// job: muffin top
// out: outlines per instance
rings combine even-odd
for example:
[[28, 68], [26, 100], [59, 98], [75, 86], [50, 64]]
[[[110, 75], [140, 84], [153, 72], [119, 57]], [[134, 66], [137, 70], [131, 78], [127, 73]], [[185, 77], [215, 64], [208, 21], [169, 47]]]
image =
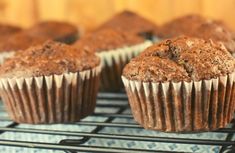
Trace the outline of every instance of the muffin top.
[[228, 31], [233, 32], [235, 32], [231, 29], [232, 28], [228, 26], [224, 21], [220, 20], [211, 20], [206, 23], [208, 23], [212, 22], [222, 27]]
[[64, 22], [54, 21], [43, 21], [45, 22], [41, 22], [33, 26], [25, 31], [28, 35], [30, 35], [34, 37], [41, 37], [49, 39], [58, 41], [63, 40], [63, 39], [72, 35], [77, 35], [78, 33], [77, 27], [72, 25], [72, 24]]
[[101, 25], [98, 29], [113, 28], [126, 32], [143, 36], [148, 35], [155, 33], [158, 29], [158, 28], [155, 24], [139, 15], [133, 12], [129, 11], [125, 11], [121, 12], [116, 15]]
[[209, 79], [213, 78], [233, 72], [235, 67], [235, 61], [231, 55], [223, 45], [212, 41], [213, 40], [203, 40], [203, 39], [181, 36], [180, 37], [169, 39], [162, 42], [154, 45], [148, 48], [137, 57], [132, 60], [129, 64], [127, 64], [123, 71], [123, 75], [129, 79], [149, 82], [150, 81], [157, 82], [174, 81], [172, 82], [187, 81], [192, 81], [190, 80], [198, 81], [204, 79]]
[[198, 27], [191, 35], [191, 36], [206, 39], [210, 39], [214, 41], [218, 41], [223, 43], [229, 52], [235, 53], [235, 36], [233, 32], [227, 27], [223, 24], [219, 22], [206, 22]]
[[41, 44], [48, 40], [47, 38], [39, 37], [32, 37], [28, 35], [23, 32], [18, 32], [18, 33], [11, 35], [12, 36], [8, 38], [1, 42], [0, 43], [0, 52], [12, 51], [23, 50], [29, 48], [31, 46]]
[[166, 23], [160, 27], [159, 36], [159, 37], [164, 38], [170, 38], [175, 37], [181, 35], [188, 35], [192, 33], [195, 29], [203, 23], [207, 22], [207, 20], [201, 16], [191, 14], [193, 15], [188, 15], [184, 16], [174, 19], [169, 22]]
[[11, 25], [4, 24], [0, 24], [0, 40], [4, 40], [5, 39], [13, 34], [14, 34], [21, 31], [22, 29], [19, 27]]
[[15, 77], [19, 78], [22, 77], [24, 78], [29, 77], [46, 76], [55, 74], [59, 75], [60, 74], [71, 72], [76, 72], [85, 70], [93, 68], [99, 65], [100, 60], [94, 53], [84, 50], [77, 50], [77, 49], [62, 43], [48, 41], [41, 45], [32, 47], [28, 49], [17, 52], [14, 57], [10, 58], [3, 63], [0, 70], [0, 78], [11, 78]]
[[122, 48], [122, 47], [134, 45], [144, 42], [144, 39], [141, 37], [127, 33], [121, 31], [116, 29], [106, 28], [108, 29], [101, 29], [92, 33], [90, 33], [86, 35], [81, 38], [76, 42], [75, 42], [74, 46], [78, 48], [89, 48], [96, 52], [109, 51], [113, 49]]

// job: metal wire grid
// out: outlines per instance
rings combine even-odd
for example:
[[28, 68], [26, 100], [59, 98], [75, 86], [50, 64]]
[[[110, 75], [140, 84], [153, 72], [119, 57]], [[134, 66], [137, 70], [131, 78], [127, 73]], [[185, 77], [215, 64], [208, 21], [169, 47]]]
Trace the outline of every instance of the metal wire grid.
[[[38, 129], [36, 125], [31, 128], [22, 128], [18, 123], [12, 122], [6, 126], [0, 127], [0, 136], [7, 132], [22, 133], [39, 134], [44, 135], [44, 134], [56, 136], [68, 136], [77, 137], [74, 139], [62, 139], [57, 143], [50, 143], [46, 141], [41, 142], [37, 142], [22, 140], [0, 139], [0, 146], [10, 146], [26, 148], [32, 148], [54, 150], [60, 150], [68, 153], [81, 152], [107, 152], [111, 153], [118, 152], [124, 153], [137, 152], [149, 153], [150, 152], [167, 152], [171, 153], [176, 152], [182, 152], [174, 149], [168, 150], [159, 150], [146, 148], [142, 149], [138, 148], [129, 148], [106, 146], [98, 146], [94, 144], [90, 145], [85, 145], [89, 140], [94, 138], [98, 139], [102, 139], [120, 141], [125, 141], [132, 141], [145, 143], [149, 142], [171, 144], [182, 144], [202, 146], [208, 145], [209, 146], [218, 146], [219, 148], [218, 153], [235, 153], [235, 142], [233, 138], [235, 131], [235, 120], [233, 120], [230, 127], [218, 130], [219, 131], [209, 132], [212, 136], [214, 132], [217, 133], [221, 133], [226, 134], [225, 139], [221, 140], [217, 140], [194, 138], [185, 138], [177, 137], [161, 136], [137, 135], [127, 134], [105, 133], [99, 132], [106, 128], [136, 129], [142, 129], [139, 125], [134, 122], [129, 123], [123, 122], [112, 122], [116, 119], [122, 119], [133, 120], [131, 113], [123, 113], [130, 108], [129, 107], [125, 93], [100, 93], [98, 96], [97, 105], [97, 109], [101, 108], [104, 110], [109, 110], [114, 107], [117, 110], [111, 114], [109, 111], [95, 112], [91, 117], [102, 117], [105, 119], [102, 121], [88, 121], [84, 120], [73, 124], [73, 125], [94, 127], [91, 131], [87, 132], [79, 131], [70, 131], [47, 129]], [[0, 116], [0, 121], [10, 121], [6, 115]], [[2, 105], [0, 111], [3, 112], [4, 110]]]

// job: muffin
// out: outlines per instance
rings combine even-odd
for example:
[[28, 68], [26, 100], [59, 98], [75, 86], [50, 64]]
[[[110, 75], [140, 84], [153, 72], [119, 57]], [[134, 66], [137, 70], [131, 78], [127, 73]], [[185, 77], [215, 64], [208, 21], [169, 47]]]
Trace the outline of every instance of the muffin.
[[203, 24], [202, 24], [189, 35], [191, 36], [206, 39], [208, 40], [209, 39], [223, 43], [227, 50], [234, 56], [235, 56], [235, 36], [233, 31], [232, 31], [225, 25], [220, 22], [207, 22]]
[[204, 23], [208, 21], [208, 20], [201, 16], [199, 15], [192, 14], [188, 15], [176, 18], [164, 24], [160, 27], [159, 34], [158, 34], [160, 38], [170, 38], [182, 35], [188, 35], [192, 33], [197, 27]]
[[141, 37], [127, 33], [117, 30], [106, 28], [86, 35], [84, 36], [74, 44], [75, 47], [80, 48], [86, 48], [87, 50], [91, 50], [97, 54], [101, 59], [102, 63], [101, 82], [100, 89], [103, 91], [118, 91], [122, 89], [123, 85], [121, 79], [122, 70], [125, 65], [129, 62], [129, 60], [135, 56], [141, 51], [153, 43], [149, 42], [151, 41], [145, 40]]
[[40, 38], [32, 37], [28, 35], [27, 35], [23, 32], [19, 32], [15, 34], [13, 34], [8, 38], [7, 38], [3, 41], [0, 42], [0, 64], [2, 64], [5, 60], [6, 59], [14, 55], [15, 52], [19, 50], [24, 50], [30, 47], [31, 46], [41, 44], [48, 40], [46, 39], [48, 38]]
[[122, 77], [126, 90], [133, 115], [137, 122], [147, 129], [158, 130], [168, 132], [190, 132], [215, 130], [226, 126], [232, 120], [234, 109], [234, 71], [235, 63], [234, 59], [224, 46], [218, 43], [197, 38], [192, 38], [183, 36], [178, 38], [169, 39], [148, 48], [137, 57], [133, 59], [124, 68]]
[[[145, 38], [150, 39], [152, 40], [154, 36], [157, 37], [158, 31], [158, 26], [156, 25], [152, 22], [137, 14], [133, 12], [129, 11], [126, 10], [117, 14], [113, 17], [101, 25], [97, 30], [109, 28], [113, 28], [136, 35], [139, 35], [144, 37]], [[156, 37], [155, 39], [157, 39]]]
[[230, 53], [234, 55], [235, 53], [235, 33], [223, 22], [219, 20], [212, 20], [206, 19], [201, 16], [197, 15], [188, 15], [181, 17], [173, 20], [165, 24], [160, 28], [158, 36], [163, 39], [168, 38], [176, 37], [181, 35], [185, 35], [193, 37], [196, 37], [209, 40], [209, 39], [223, 43], [224, 45]]
[[76, 41], [76, 40], [78, 37], [78, 28], [75, 26], [69, 23], [56, 21], [45, 21], [37, 24], [26, 30], [25, 33], [33, 37], [41, 37], [56, 41], [62, 42], [64, 43], [71, 44]]
[[11, 25], [5, 24], [0, 24], [0, 40], [3, 41], [11, 36], [11, 35], [21, 31], [22, 29], [19, 27]]
[[44, 123], [63, 123], [79, 121], [80, 119], [85, 117], [93, 112], [95, 107], [97, 94], [100, 70], [100, 59], [93, 53], [86, 50], [78, 50], [70, 46], [56, 42], [48, 41], [41, 45], [35, 46], [25, 50], [16, 52], [15, 56], [5, 61], [0, 70], [0, 94], [10, 116], [13, 120], [19, 123], [29, 123], [33, 124]]

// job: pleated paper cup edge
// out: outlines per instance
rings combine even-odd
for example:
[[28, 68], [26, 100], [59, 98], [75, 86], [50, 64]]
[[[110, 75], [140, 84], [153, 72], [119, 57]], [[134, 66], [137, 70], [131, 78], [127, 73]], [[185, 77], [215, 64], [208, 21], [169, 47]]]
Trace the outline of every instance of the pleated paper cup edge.
[[54, 76], [54, 77], [63, 76], [69, 75], [73, 75], [78, 74], [76, 75], [81, 75], [82, 77], [86, 75], [86, 73], [90, 72], [91, 71], [95, 71], [95, 72], [97, 76], [99, 72], [100, 74], [101, 68], [101, 64], [99, 64], [99, 65], [91, 69], [89, 69], [77, 72], [67, 72], [60, 74], [45, 75], [33, 77], [18, 77], [8, 78], [6, 77], [0, 78], [0, 88], [3, 84], [2, 82], [8, 81], [7, 82], [11, 81], [20, 82], [23, 80], [29, 80], [33, 79], [37, 80], [42, 78], [42, 77], [46, 78]]
[[[131, 82], [138, 83], [147, 84], [145, 83], [154, 84], [164, 84], [169, 83], [173, 84], [172, 83], [176, 84], [181, 82], [182, 83], [188, 84], [190, 83], [194, 83], [192, 82], [196, 83], [204, 81], [212, 81], [218, 79], [222, 77], [235, 77], [235, 72], [231, 72], [233, 73], [229, 73], [226, 75], [222, 75], [215, 78], [209, 79], [204, 79], [197, 81], [192, 81], [194, 80], [190, 81], [183, 81], [175, 82], [171, 81], [159, 82], [143, 81], [133, 80], [129, 79], [123, 75], [121, 77], [124, 83], [125, 82]], [[235, 82], [235, 78], [233, 79], [234, 81], [232, 82]], [[234, 76], [229, 76], [229, 75], [233, 75]], [[124, 84], [125, 86], [125, 83]]]
[[[125, 64], [126, 64], [134, 57], [142, 51], [151, 45], [152, 45], [152, 42], [150, 40], [146, 40], [145, 42], [135, 45], [131, 46], [128, 46], [120, 48], [107, 51], [99, 52], [101, 53], [95, 53], [101, 58], [102, 68], [101, 79], [100, 90], [103, 91], [118, 91], [123, 88], [121, 77], [122, 70]], [[111, 80], [115, 80], [115, 82], [114, 82]]]
[[[152, 42], [149, 40], [147, 40], [144, 42], [136, 45], [128, 46], [123, 47], [111, 50], [105, 51], [100, 52], [95, 54], [101, 58], [102, 66], [103, 67], [107, 66], [111, 66], [113, 65], [111, 60], [114, 59], [115, 61], [115, 63], [119, 63], [120, 59], [128, 58], [130, 60], [132, 58], [130, 54], [135, 54], [135, 55], [139, 53], [151, 45], [152, 45]], [[104, 64], [104, 60], [107, 64], [105, 66]]]
[[0, 64], [3, 64], [6, 59], [11, 57], [14, 56], [15, 52], [16, 51], [3, 51], [1, 52], [0, 53]]
[[[26, 106], [24, 101], [21, 99], [19, 104], [16, 104], [20, 106], [11, 105], [19, 100], [15, 101], [14, 99], [17, 94], [18, 96], [16, 97], [26, 97], [20, 94], [21, 91], [31, 91], [32, 83], [34, 78], [36, 87], [34, 88], [36, 92], [37, 91], [42, 90], [44, 94], [52, 88], [53, 80], [54, 81], [55, 89], [59, 91], [63, 81], [61, 80], [64, 78], [69, 86], [73, 84], [73, 80], [76, 80], [77, 78], [83, 82], [82, 84], [92, 79], [95, 81], [93, 85], [92, 86], [90, 82], [86, 88], [90, 90], [78, 96], [92, 96], [88, 94], [90, 93], [97, 94], [97, 91], [96, 93], [91, 91], [91, 86], [95, 87], [97, 85], [97, 81], [96, 78], [99, 77], [101, 70], [101, 64], [99, 64], [99, 65], [91, 69], [79, 72], [73, 73], [64, 73], [60, 75], [42, 76], [38, 77], [24, 78], [0, 79], [0, 89], [4, 91], [1, 91], [8, 94], [4, 96], [6, 101], [4, 101], [5, 105], [9, 107], [9, 111], [7, 108], [9, 114], [12, 114], [11, 110], [16, 109], [18, 113], [20, 111], [24, 112], [22, 113], [24, 114], [19, 117], [16, 115], [11, 116], [13, 120], [22, 123], [38, 124], [38, 123], [42, 124], [57, 123], [65, 123], [63, 122], [59, 122], [56, 120], [51, 121], [49, 120], [47, 121], [41, 118], [38, 118], [38, 115], [32, 112], [33, 113], [31, 117], [27, 115], [29, 112], [33, 111], [34, 103], [31, 107], [31, 104], [27, 106], [26, 111], [24, 110]], [[45, 80], [45, 82], [46, 90], [42, 89], [43, 84], [43, 80]], [[34, 94], [30, 92], [26, 95], [27, 97], [28, 98]], [[41, 104], [44, 102], [40, 101], [37, 101], [37, 105]], [[26, 103], [31, 103], [31, 102], [30, 98]], [[14, 88], [18, 89], [16, 90], [18, 91], [11, 90]], [[41, 108], [42, 111], [47, 111], [43, 109], [45, 108]], [[47, 119], [49, 117], [46, 112]], [[71, 95], [67, 92], [66, 90], [67, 95]], [[24, 87], [23, 84], [27, 84]], [[37, 96], [43, 96], [41, 94]], [[11, 99], [9, 99], [9, 96], [11, 96]], [[89, 112], [86, 113], [90, 114]], [[79, 79], [78, 77], [79, 74]], [[77, 81], [76, 84], [78, 83]], [[64, 90], [66, 89], [61, 89]], [[85, 114], [80, 114], [83, 115]]]
[[[202, 88], [201, 86], [204, 81], [206, 85], [206, 89], [207, 90], [212, 91], [212, 85], [213, 83], [217, 84], [217, 87], [219, 87], [219, 83], [222, 83], [227, 90], [228, 84], [226, 83], [230, 83], [229, 87], [233, 88], [235, 80], [235, 72], [231, 72], [233, 73], [229, 73], [226, 75], [219, 76], [215, 78], [209, 79], [203, 79], [199, 81], [192, 81], [188, 82], [184, 81], [176, 82], [171, 81], [165, 82], [148, 82], [133, 80], [131, 80], [122, 75], [122, 80], [127, 93], [130, 92], [129, 94], [136, 94], [133, 92], [141, 92], [141, 89], [144, 90], [144, 96], [146, 97], [150, 96], [149, 93], [154, 90], [156, 91], [157, 90], [152, 88], [156, 87], [154, 88], [159, 88], [160, 85], [163, 87], [161, 88], [170, 87], [170, 83], [173, 87], [180, 85], [179, 89], [180, 88], [183, 86], [186, 86], [184, 87], [189, 88], [185, 90], [190, 90], [192, 91], [193, 86], [198, 86], [199, 84], [200, 88], [196, 87], [195, 87], [197, 91], [198, 88], [200, 92]], [[196, 130], [189, 131], [186, 129], [181, 130], [183, 131], [179, 131], [171, 130], [167, 131], [163, 129], [157, 129], [157, 131], [174, 132], [188, 132], [186, 133], [194, 132], [207, 131], [214, 130], [220, 128], [221, 128], [219, 124], [215, 129], [209, 127], [208, 129]], [[227, 92], [233, 91], [233, 89], [228, 90], [230, 91], [225, 90], [225, 94], [226, 96]], [[148, 129], [152, 129], [155, 127], [144, 127], [144, 128]], [[131, 99], [128, 95], [128, 99], [131, 104], [132, 97]], [[139, 123], [141, 122], [136, 120], [137, 122], [143, 126], [144, 126], [144, 123]], [[208, 86], [207, 82], [210, 81], [209, 87], [207, 87]], [[163, 89], [163, 91], [167, 91], [169, 89]], [[148, 88], [151, 84], [152, 89]], [[224, 117], [226, 118], [230, 117], [228, 115]], [[217, 92], [218, 88], [217, 88], [213, 90], [216, 90]], [[230, 82], [228, 82], [228, 79], [230, 79]], [[225, 98], [224, 101], [225, 103]]]

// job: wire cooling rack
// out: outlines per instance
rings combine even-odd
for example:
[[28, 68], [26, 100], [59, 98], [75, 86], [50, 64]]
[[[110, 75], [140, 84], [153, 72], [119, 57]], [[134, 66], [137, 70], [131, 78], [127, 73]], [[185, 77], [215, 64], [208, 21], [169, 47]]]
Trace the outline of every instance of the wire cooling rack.
[[113, 152], [129, 153], [142, 152], [140, 153], [161, 152], [167, 153], [180, 152], [195, 152], [206, 153], [210, 152], [217, 153], [235, 153], [235, 123], [234, 119], [228, 127], [217, 131], [191, 134], [182, 134], [166, 133], [148, 130], [145, 130], [141, 127], [133, 120], [125, 93], [99, 93], [97, 100], [97, 106], [94, 114], [77, 123], [69, 124], [39, 125], [18, 124], [10, 120], [5, 112], [2, 103], [0, 107], [0, 153], [10, 153], [14, 152], [21, 153], [35, 153], [48, 152], [57, 153], [94, 152], [104, 152], [115, 153]]

